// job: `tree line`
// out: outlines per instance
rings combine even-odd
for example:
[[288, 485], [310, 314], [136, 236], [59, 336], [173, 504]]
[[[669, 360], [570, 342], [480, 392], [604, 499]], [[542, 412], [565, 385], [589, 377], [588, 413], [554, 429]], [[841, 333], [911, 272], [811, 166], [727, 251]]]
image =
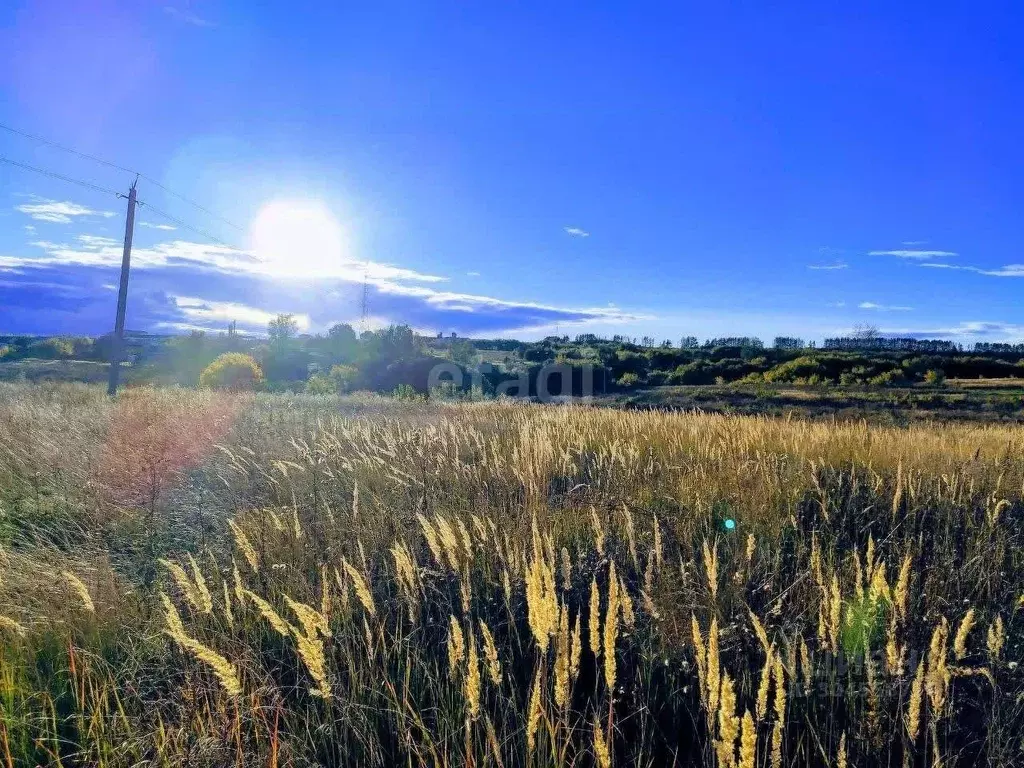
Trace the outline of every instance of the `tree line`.
[[[535, 379], [546, 366], [565, 366], [574, 370], [588, 370], [596, 393], [662, 385], [757, 384], [775, 383], [890, 386], [913, 383], [941, 383], [947, 376], [959, 378], [1024, 377], [1024, 344], [977, 343], [970, 352], [949, 341], [881, 337], [867, 328], [852, 336], [827, 339], [819, 349], [797, 337], [777, 336], [769, 347], [756, 337], [719, 337], [700, 341], [693, 335], [657, 343], [650, 337], [549, 336], [536, 342], [420, 336], [404, 324], [359, 333], [348, 324], [337, 324], [321, 334], [303, 334], [292, 315], [279, 315], [268, 326], [265, 338], [242, 335], [232, 324], [222, 333], [195, 332], [172, 336], [129, 334], [127, 346], [131, 362], [126, 377], [129, 382], [255, 388], [269, 391], [346, 392], [361, 390], [422, 394], [429, 388], [431, 374], [441, 362], [455, 365], [445, 386], [455, 394], [477, 390], [482, 396], [508, 390], [508, 382], [518, 379], [528, 382], [522, 394], [535, 394]], [[109, 338], [0, 336], [0, 362], [27, 358], [107, 361], [112, 348]], [[573, 392], [583, 386], [580, 373], [571, 374]]]

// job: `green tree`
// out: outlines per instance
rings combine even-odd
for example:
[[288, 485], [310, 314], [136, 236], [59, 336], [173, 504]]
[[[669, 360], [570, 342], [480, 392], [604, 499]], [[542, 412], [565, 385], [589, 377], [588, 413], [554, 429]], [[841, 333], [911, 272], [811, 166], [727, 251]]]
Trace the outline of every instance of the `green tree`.
[[328, 330], [324, 344], [328, 357], [332, 363], [348, 363], [355, 359], [358, 348], [358, 339], [352, 327], [347, 324], [335, 324]]
[[272, 345], [286, 345], [298, 335], [299, 330], [299, 326], [293, 314], [278, 314], [277, 317], [268, 324], [268, 336]]
[[926, 371], [924, 377], [924, 383], [931, 386], [941, 386], [945, 383], [946, 377], [944, 372], [940, 369], [931, 369]]
[[376, 331], [367, 331], [362, 334], [359, 355], [361, 362], [366, 363], [386, 365], [399, 360], [407, 360], [419, 355], [419, 346], [412, 330], [408, 325], [392, 325], [387, 328]]
[[199, 385], [206, 388], [225, 389], [235, 391], [252, 390], [263, 381], [263, 373], [260, 367], [252, 357], [243, 353], [231, 352], [220, 355], [203, 370], [199, 378]]
[[475, 360], [477, 355], [476, 350], [472, 342], [467, 339], [456, 339], [451, 342], [449, 349], [449, 355], [452, 361], [463, 366], [470, 366]]
[[74, 350], [73, 342], [63, 339], [54, 337], [38, 340], [29, 345], [28, 350], [28, 356], [31, 357], [45, 359], [58, 359], [72, 357]]
[[336, 365], [331, 368], [329, 375], [334, 390], [340, 393], [350, 392], [354, 387], [359, 375], [358, 369], [350, 365]]

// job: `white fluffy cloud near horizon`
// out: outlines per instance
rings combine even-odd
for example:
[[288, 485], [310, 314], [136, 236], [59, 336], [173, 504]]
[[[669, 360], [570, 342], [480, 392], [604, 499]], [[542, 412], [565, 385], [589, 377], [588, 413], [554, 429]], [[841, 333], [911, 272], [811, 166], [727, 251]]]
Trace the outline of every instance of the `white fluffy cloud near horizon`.
[[[199, 329], [221, 330], [234, 320], [242, 330], [259, 333], [278, 312], [294, 313], [303, 331], [320, 332], [336, 321], [359, 323], [365, 286], [368, 308], [376, 324], [405, 322], [421, 332], [500, 333], [603, 323], [630, 324], [650, 317], [608, 307], [568, 307], [440, 289], [450, 278], [392, 264], [351, 260], [317, 263], [317, 271], [289, 270], [286, 259], [269, 263], [248, 251], [183, 239], [165, 239], [133, 247], [128, 323], [138, 330]], [[115, 282], [122, 258], [122, 243], [115, 238], [93, 234], [80, 234], [62, 240], [42, 239], [30, 242], [31, 255], [0, 256], [0, 270], [6, 277], [5, 301], [16, 310], [24, 302], [24, 318], [39, 306], [41, 286], [58, 281], [63, 287], [51, 297], [51, 308], [59, 312], [62, 300], [68, 302], [69, 312], [109, 302], [109, 293], [101, 287]], [[102, 331], [107, 324], [106, 311], [98, 305], [95, 310], [99, 328], [88, 327], [84, 314], [82, 332]], [[63, 329], [40, 327], [5, 329], [47, 333]], [[64, 328], [75, 319], [68, 316]]]

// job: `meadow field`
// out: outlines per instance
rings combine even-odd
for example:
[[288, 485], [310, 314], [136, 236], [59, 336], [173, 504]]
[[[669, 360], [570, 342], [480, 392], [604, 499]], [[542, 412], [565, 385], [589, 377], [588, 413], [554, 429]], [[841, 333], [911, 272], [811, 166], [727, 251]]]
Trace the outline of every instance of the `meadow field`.
[[94, 385], [0, 384], [0, 765], [5, 766], [715, 766], [1010, 766], [1024, 762], [1024, 427], [1012, 424], [922, 422], [903, 427], [844, 421], [499, 402], [410, 402], [374, 396], [251, 395], [180, 389], [130, 389], [112, 402]]

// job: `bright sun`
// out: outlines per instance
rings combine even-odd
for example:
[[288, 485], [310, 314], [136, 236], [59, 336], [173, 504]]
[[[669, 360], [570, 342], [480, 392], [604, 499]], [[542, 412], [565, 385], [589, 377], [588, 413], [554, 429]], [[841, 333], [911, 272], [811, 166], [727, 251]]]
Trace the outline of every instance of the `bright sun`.
[[313, 277], [336, 273], [342, 265], [350, 261], [343, 228], [323, 203], [316, 201], [277, 200], [266, 204], [259, 210], [250, 228], [251, 251], [262, 261], [267, 272], [276, 276]]

